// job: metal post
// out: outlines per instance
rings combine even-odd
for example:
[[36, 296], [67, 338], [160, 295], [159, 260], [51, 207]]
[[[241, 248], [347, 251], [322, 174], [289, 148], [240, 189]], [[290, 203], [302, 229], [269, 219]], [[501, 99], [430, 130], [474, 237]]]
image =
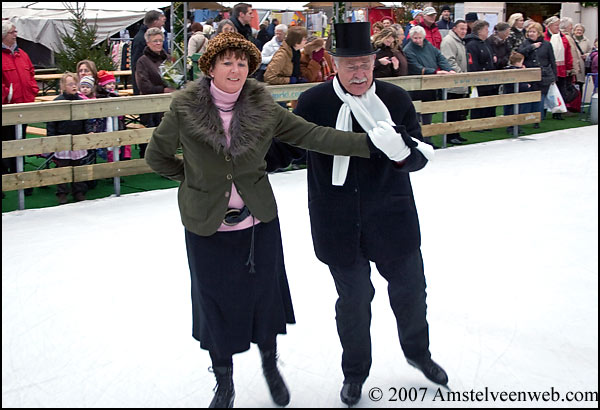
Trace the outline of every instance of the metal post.
[[[447, 144], [447, 134], [443, 134], [442, 148], [446, 148]], [[442, 100], [447, 100], [447, 90], [448, 89], [444, 88], [442, 90]], [[443, 123], [446, 123], [447, 121], [447, 111], [443, 111], [442, 116]]]
[[[120, 177], [118, 176], [113, 177], [114, 192], [117, 197], [121, 195], [120, 182]], [[115, 146], [113, 149], [113, 162], [117, 162], [120, 161], [120, 151], [121, 147]], [[119, 128], [118, 119], [117, 115], [113, 117], [111, 117], [113, 126], [113, 131], [117, 131]]]
[[[25, 208], [24, 193], [24, 189], [18, 189], [18, 204], [19, 210], [24, 210]], [[23, 162], [24, 158], [23, 156], [17, 156], [16, 159], [16, 169], [17, 173], [23, 172], [24, 166]], [[23, 129], [22, 124], [15, 124], [15, 130], [16, 140], [20, 140], [23, 139]]]
[[187, 83], [188, 79], [187, 59], [188, 55], [188, 32], [187, 28], [188, 10], [188, 2], [183, 2], [183, 25], [182, 23], [184, 40], [183, 49], [183, 78], [184, 78], [183, 82], [184, 86]]
[[[519, 125], [513, 125], [513, 136], [516, 138], [520, 137], [519, 136]], [[519, 108], [518, 103], [515, 103], [514, 106], [514, 114], [517, 115], [519, 114]], [[518, 94], [519, 90], [519, 84], [518, 82], [514, 84], [514, 93], [517, 94]]]

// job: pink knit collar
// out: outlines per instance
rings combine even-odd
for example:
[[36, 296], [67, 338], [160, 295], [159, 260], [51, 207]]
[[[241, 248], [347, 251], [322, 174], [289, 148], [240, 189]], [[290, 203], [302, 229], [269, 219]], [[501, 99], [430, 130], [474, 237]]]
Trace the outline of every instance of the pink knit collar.
[[238, 99], [242, 89], [237, 92], [232, 94], [224, 92], [217, 87], [214, 83], [214, 81], [211, 81], [210, 91], [214, 102], [217, 107], [223, 110], [231, 110], [234, 106]]

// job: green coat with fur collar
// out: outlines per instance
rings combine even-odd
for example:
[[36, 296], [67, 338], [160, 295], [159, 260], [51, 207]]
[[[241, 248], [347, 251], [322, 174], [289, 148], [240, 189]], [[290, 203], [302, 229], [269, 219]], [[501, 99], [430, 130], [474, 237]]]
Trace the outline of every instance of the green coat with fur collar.
[[[370, 151], [367, 134], [338, 131], [332, 128], [318, 126], [295, 115], [275, 103], [263, 85], [253, 79], [247, 80], [236, 104], [230, 128], [231, 141], [230, 146], [226, 147], [226, 138], [218, 110], [214, 104], [210, 92], [210, 79], [203, 78], [174, 94], [170, 108], [153, 134], [146, 151], [145, 159], [149, 166], [160, 175], [181, 182], [178, 194], [179, 207], [183, 224], [189, 231], [202, 236], [209, 236], [215, 233], [220, 226], [227, 210], [233, 182], [244, 201], [254, 216], [265, 223], [277, 217], [277, 206], [267, 174], [265, 158], [274, 137], [291, 145], [327, 154], [370, 157]], [[184, 159], [177, 158], [175, 154], [181, 146]]]

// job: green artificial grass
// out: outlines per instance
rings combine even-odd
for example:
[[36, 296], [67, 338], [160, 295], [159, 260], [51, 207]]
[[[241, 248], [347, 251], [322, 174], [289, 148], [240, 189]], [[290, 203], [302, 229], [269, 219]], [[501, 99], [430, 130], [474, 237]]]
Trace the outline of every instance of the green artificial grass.
[[[162, 177], [153, 173], [121, 177], [121, 195], [126, 194], [177, 187], [178, 183]], [[591, 125], [588, 121], [582, 121], [579, 113], [567, 113], [563, 115], [564, 120], [554, 120], [548, 114], [546, 120], [542, 121], [539, 129], [534, 129], [533, 124], [521, 126], [525, 134], [520, 137], [564, 129], [574, 128]], [[50, 207], [58, 205], [58, 201], [56, 197], [56, 185], [34, 188], [32, 196], [25, 196], [25, 209], [32, 209]], [[465, 132], [460, 135], [469, 141], [460, 145], [465, 145], [504, 139], [514, 138], [512, 134], [508, 134], [505, 128], [498, 128], [488, 132]], [[114, 194], [113, 178], [99, 180], [95, 188], [89, 190], [85, 199], [95, 199], [108, 197]], [[2, 200], [2, 212], [10, 212], [18, 209], [18, 191], [4, 192], [5, 196]], [[46, 160], [42, 158], [29, 156], [25, 158], [24, 171], [34, 171]], [[442, 136], [431, 137], [435, 145], [442, 147]], [[442, 123], [442, 113], [434, 114], [433, 123]], [[139, 158], [139, 151], [136, 146], [132, 146], [132, 159]], [[45, 123], [29, 125], [45, 129]], [[502, 115], [502, 107], [498, 107], [497, 112], [498, 116]], [[40, 136], [28, 134], [26, 138], [35, 138]], [[73, 198], [69, 195], [69, 201], [73, 202]]]

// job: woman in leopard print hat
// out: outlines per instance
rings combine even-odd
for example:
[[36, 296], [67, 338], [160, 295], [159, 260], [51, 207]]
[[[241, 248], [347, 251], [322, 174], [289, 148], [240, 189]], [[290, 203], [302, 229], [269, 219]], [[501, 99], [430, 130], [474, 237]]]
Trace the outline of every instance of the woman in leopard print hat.
[[[257, 343], [261, 354], [263, 371], [273, 399], [280, 406], [288, 405], [290, 394], [277, 368], [276, 336], [286, 333], [286, 325], [296, 323], [284, 263], [281, 235], [276, 203], [266, 171], [265, 157], [274, 137], [297, 147], [337, 155], [370, 157], [370, 146], [365, 133], [344, 132], [311, 124], [277, 104], [262, 84], [247, 77], [260, 65], [261, 55], [257, 47], [237, 33], [222, 33], [211, 39], [199, 62], [205, 76], [174, 93], [171, 107], [155, 130], [147, 148], [145, 159], [151, 168], [161, 175], [180, 182], [178, 201], [185, 234], [192, 289], [193, 336], [210, 355], [218, 386], [210, 407], [231, 407], [235, 396], [232, 377], [232, 355], [249, 350], [251, 342]], [[181, 147], [184, 158], [175, 155]]]

